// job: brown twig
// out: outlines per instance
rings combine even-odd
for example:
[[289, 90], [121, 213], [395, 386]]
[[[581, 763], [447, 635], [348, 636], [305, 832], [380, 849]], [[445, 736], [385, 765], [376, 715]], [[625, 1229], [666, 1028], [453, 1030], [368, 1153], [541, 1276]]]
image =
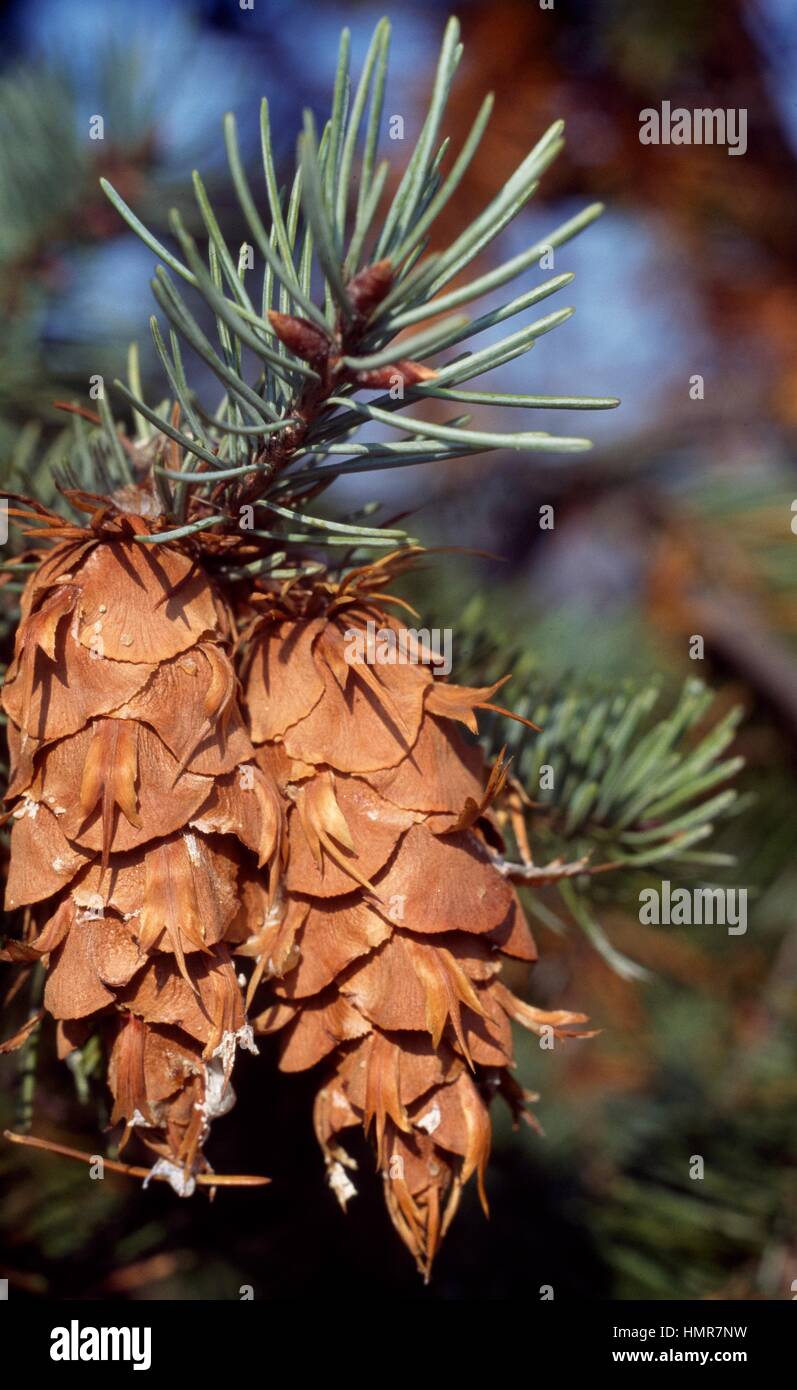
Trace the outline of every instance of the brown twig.
[[[10, 1130], [4, 1130], [4, 1137], [11, 1142], [37, 1148], [75, 1160], [88, 1163], [95, 1162], [98, 1156], [29, 1135], [23, 1135]], [[265, 1176], [201, 1173], [192, 1175], [197, 1184], [211, 1187], [230, 1186], [262, 1186], [270, 1183], [271, 1179]], [[156, 1173], [146, 1167], [127, 1164], [100, 1156], [105, 1167], [112, 1171], [128, 1176], [153, 1179], [160, 1181], [168, 1181], [168, 1175]]]

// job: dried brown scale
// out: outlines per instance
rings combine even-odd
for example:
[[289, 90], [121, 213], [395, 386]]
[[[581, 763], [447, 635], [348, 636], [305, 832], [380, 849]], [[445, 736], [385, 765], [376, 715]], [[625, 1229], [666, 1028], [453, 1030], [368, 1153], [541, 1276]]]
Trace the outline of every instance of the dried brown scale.
[[114, 1122], [125, 1144], [135, 1131], [179, 1193], [189, 1193], [208, 1165], [201, 1151], [213, 1120], [234, 1102], [230, 1076], [237, 1046], [252, 1047], [242, 988], [228, 948], [261, 928], [262, 904], [244, 891], [254, 872], [276, 892], [283, 845], [281, 804], [268, 774], [257, 766], [239, 707], [238, 684], [230, 653], [233, 622], [227, 603], [203, 571], [195, 547], [147, 546], [136, 540], [158, 523], [131, 510], [136, 498], [128, 489], [118, 509], [113, 499], [75, 498], [92, 515], [88, 528], [69, 526], [37, 506], [28, 510], [57, 541], [27, 582], [15, 652], [3, 692], [11, 754], [12, 840], [6, 907], [29, 905], [30, 928], [25, 941], [7, 945], [6, 959], [45, 963], [44, 1014], [57, 1022], [59, 1055], [65, 1057], [97, 1030], [106, 1038]]
[[478, 708], [489, 707], [494, 690], [457, 687], [434, 676], [428, 664], [359, 664], [346, 657], [346, 643], [369, 622], [399, 634], [402, 624], [388, 612], [385, 588], [409, 559], [405, 555], [353, 573], [342, 583], [296, 584], [253, 600], [256, 614], [245, 628], [244, 693], [259, 766], [271, 771], [288, 808], [288, 870], [279, 914], [257, 944], [258, 976], [266, 982], [255, 1030], [282, 1035], [281, 1067], [288, 1072], [326, 1066], [314, 1117], [330, 1183], [344, 1207], [354, 1192], [353, 1163], [340, 1140], [344, 1130], [359, 1125], [372, 1137], [391, 1219], [426, 1276], [456, 1210], [463, 1185], [475, 1174], [485, 1210], [484, 1176], [490, 1145], [489, 1102], [498, 1090], [518, 1117], [525, 1112], [526, 1094], [512, 1081], [511, 1019], [532, 1030], [579, 1035], [583, 1015], [535, 1010], [515, 998], [499, 979], [502, 959], [535, 960], [535, 947], [514, 889], [494, 864], [495, 844], [503, 845], [490, 804], [505, 786], [506, 768], [501, 764], [489, 774], [477, 750], [456, 731], [458, 722], [474, 730]]

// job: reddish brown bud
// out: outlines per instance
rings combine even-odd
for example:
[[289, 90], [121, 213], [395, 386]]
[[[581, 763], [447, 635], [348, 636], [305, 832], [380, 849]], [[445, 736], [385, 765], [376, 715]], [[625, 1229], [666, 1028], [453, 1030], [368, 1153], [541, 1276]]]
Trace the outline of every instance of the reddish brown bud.
[[391, 261], [385, 258], [362, 270], [348, 283], [347, 292], [352, 304], [359, 314], [366, 316], [383, 300], [393, 284], [394, 277]]
[[382, 368], [358, 372], [356, 379], [358, 385], [373, 389], [389, 389], [401, 383], [402, 387], [408, 387], [436, 377], [436, 371], [411, 360], [402, 359]]
[[329, 354], [330, 344], [324, 333], [304, 318], [287, 315], [274, 311], [269, 311], [268, 318], [276, 334], [288, 349], [304, 360], [313, 363], [325, 360]]

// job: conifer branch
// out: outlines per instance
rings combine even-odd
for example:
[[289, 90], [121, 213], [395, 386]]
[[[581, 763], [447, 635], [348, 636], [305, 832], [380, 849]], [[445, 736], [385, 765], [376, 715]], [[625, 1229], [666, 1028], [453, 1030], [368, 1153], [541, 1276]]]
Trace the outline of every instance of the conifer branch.
[[[441, 128], [461, 52], [458, 23], [453, 18], [446, 27], [428, 110], [414, 148], [380, 223], [376, 221], [388, 165], [376, 163], [389, 39], [388, 21], [377, 24], [351, 101], [348, 33], [343, 34], [329, 120], [319, 133], [309, 112], [298, 139], [296, 171], [287, 207], [278, 187], [267, 102], [260, 113], [264, 189], [253, 187], [243, 165], [233, 115], [225, 117], [224, 138], [232, 181], [262, 269], [262, 290], [257, 309], [245, 285], [242, 259], [228, 246], [199, 173], [193, 177], [198, 213], [208, 238], [205, 253], [176, 212], [170, 222], [181, 256], [170, 252], [107, 182], [102, 186], [118, 212], [162, 262], [152, 288], [171, 326], [171, 352], [154, 319], [152, 333], [173, 397], [156, 408], [145, 403], [136, 384], [116, 384], [138, 420], [169, 438], [200, 467], [158, 463], [158, 477], [178, 487], [180, 532], [236, 526], [241, 508], [280, 502], [304, 536], [318, 528], [318, 518], [304, 515], [305, 502], [343, 474], [436, 461], [498, 450], [569, 453], [590, 447], [587, 439], [527, 430], [511, 432], [472, 422], [466, 415], [446, 422], [424, 419], [413, 410], [430, 398], [501, 408], [606, 409], [619, 403], [612, 397], [515, 395], [461, 390], [472, 379], [528, 351], [542, 335], [566, 321], [573, 309], [556, 311], [490, 344], [431, 367], [426, 362], [517, 315], [570, 283], [573, 275], [558, 275], [474, 319], [448, 311], [518, 277], [550, 246], [561, 246], [602, 211], [594, 204], [527, 251], [455, 290], [441, 293], [523, 209], [563, 143], [561, 121], [551, 126], [480, 215], [447, 248], [427, 256], [426, 242], [438, 216], [453, 197], [487, 127], [494, 101], [486, 98], [461, 149], [445, 172], [448, 143]], [[220, 406], [211, 411], [190, 389], [182, 363], [181, 340], [214, 372], [225, 392]], [[368, 422], [400, 431], [411, 446], [353, 444], [354, 433]], [[175, 285], [174, 276], [198, 293], [216, 321], [215, 346]], [[364, 548], [381, 543], [374, 528], [370, 535], [350, 530], [351, 540]], [[199, 501], [209, 491], [217, 505], [211, 518]], [[317, 305], [311, 291], [320, 280], [324, 305]], [[248, 358], [259, 364], [254, 379], [248, 375]], [[366, 401], [356, 398], [362, 390], [381, 393]], [[265, 547], [267, 532], [253, 527]]]

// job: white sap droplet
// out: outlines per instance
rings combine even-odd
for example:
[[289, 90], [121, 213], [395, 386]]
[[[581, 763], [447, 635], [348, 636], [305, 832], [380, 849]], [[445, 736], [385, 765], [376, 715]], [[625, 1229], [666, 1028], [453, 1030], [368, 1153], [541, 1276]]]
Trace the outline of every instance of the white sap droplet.
[[235, 1106], [236, 1094], [229, 1082], [222, 1059], [215, 1056], [205, 1066], [205, 1096], [203, 1102], [194, 1107], [202, 1112], [207, 1123], [226, 1114]]
[[190, 1197], [194, 1193], [196, 1186], [195, 1178], [190, 1174], [186, 1175], [183, 1169], [179, 1167], [166, 1158], [162, 1157], [157, 1160], [144, 1180], [143, 1187], [146, 1189], [153, 1177], [164, 1175], [177, 1195], [183, 1197]]
[[415, 1122], [417, 1127], [423, 1129], [427, 1134], [432, 1135], [439, 1126], [442, 1118], [439, 1105], [434, 1104], [425, 1114]]
[[342, 1164], [336, 1160], [329, 1167], [327, 1171], [327, 1179], [330, 1186], [341, 1206], [345, 1210], [348, 1202], [352, 1197], [357, 1195], [357, 1189]]
[[200, 853], [198, 844], [195, 836], [190, 832], [184, 832], [184, 838], [189, 858], [194, 865], [200, 864]]

